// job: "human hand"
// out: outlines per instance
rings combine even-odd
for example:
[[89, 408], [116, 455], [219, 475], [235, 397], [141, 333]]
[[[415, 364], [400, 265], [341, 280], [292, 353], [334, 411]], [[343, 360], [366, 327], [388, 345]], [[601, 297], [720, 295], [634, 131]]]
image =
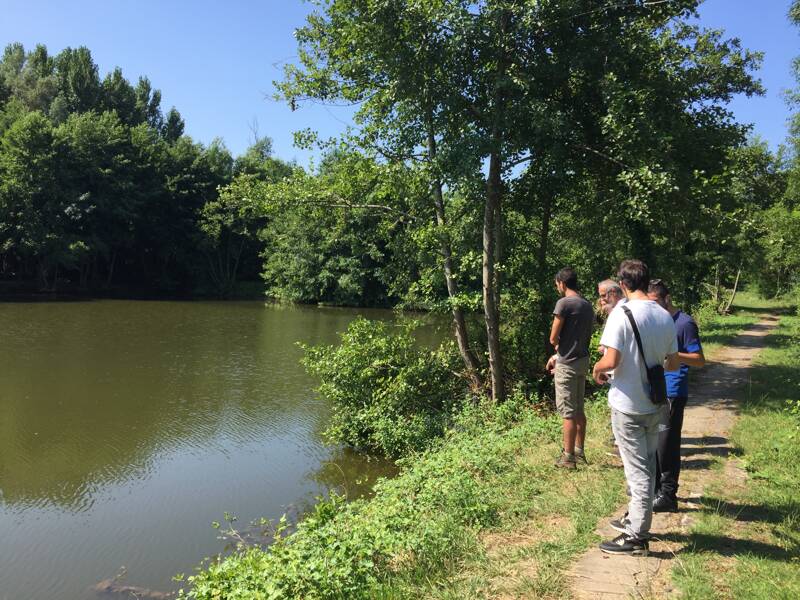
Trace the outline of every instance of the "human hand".
[[545, 368], [548, 373], [552, 375], [554, 371], [557, 359], [557, 355], [552, 355], [548, 360], [546, 364]]
[[597, 367], [595, 367], [592, 374], [595, 382], [599, 385], [604, 385], [608, 382], [609, 378], [608, 373], [597, 369]]

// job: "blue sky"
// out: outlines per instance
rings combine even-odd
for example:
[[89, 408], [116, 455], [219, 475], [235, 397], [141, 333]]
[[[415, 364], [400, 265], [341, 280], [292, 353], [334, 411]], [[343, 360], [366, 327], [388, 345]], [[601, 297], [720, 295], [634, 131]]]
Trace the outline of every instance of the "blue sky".
[[[345, 109], [306, 105], [293, 113], [282, 103], [270, 99], [273, 80], [281, 77], [281, 64], [294, 58], [297, 50], [292, 32], [303, 23], [311, 5], [299, 0], [230, 0], [223, 2], [208, 0], [74, 0], [70, 2], [33, 0], [4, 0], [0, 9], [0, 45], [20, 41], [28, 48], [43, 42], [53, 54], [68, 46], [86, 45], [91, 51], [103, 75], [118, 65], [130, 81], [144, 74], [163, 92], [163, 107], [177, 106], [187, 122], [187, 133], [206, 143], [221, 136], [234, 154], [242, 153], [252, 139], [251, 126], [256, 122], [259, 134], [273, 138], [276, 156], [306, 163], [310, 155], [293, 147], [293, 131], [309, 127], [328, 137], [344, 130], [350, 113]], [[800, 54], [800, 32], [790, 26], [786, 18], [790, 0], [707, 0], [701, 7], [701, 24], [723, 29], [732, 37], [739, 37], [747, 48], [766, 52], [760, 75], [768, 94], [763, 98], [737, 98], [731, 106], [740, 121], [755, 123], [754, 131], [775, 147], [784, 140], [788, 111], [780, 92], [793, 85], [790, 69], [792, 56]]]

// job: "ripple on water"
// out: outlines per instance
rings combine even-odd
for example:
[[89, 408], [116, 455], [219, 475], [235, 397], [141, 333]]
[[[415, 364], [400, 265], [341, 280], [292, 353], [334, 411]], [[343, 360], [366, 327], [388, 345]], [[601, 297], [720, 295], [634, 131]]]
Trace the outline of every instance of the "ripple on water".
[[313, 394], [314, 382], [297, 363], [302, 353], [295, 343], [333, 343], [356, 313], [352, 311], [263, 307], [261, 303], [210, 303], [97, 301], [87, 302], [0, 305], [0, 318], [5, 334], [0, 356], [5, 367], [0, 391], [0, 597], [70, 600], [85, 600], [89, 587], [127, 567], [126, 583], [161, 590], [173, 589], [172, 574], [189, 571], [203, 558], [225, 549], [209, 523], [221, 520], [225, 510], [238, 515], [242, 524], [259, 517], [277, 518], [287, 510], [302, 510], [309, 498], [331, 487], [357, 488], [355, 481], [382, 468], [352, 453], [327, 446], [319, 439], [330, 412], [326, 403]]

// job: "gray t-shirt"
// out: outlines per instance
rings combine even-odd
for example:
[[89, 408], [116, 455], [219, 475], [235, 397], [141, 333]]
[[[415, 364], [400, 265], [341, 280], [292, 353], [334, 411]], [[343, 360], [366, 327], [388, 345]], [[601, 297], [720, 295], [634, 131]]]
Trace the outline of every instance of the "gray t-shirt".
[[563, 322], [560, 334], [558, 348], [558, 363], [568, 364], [589, 356], [589, 344], [595, 318], [594, 311], [591, 304], [581, 296], [568, 296], [558, 300], [554, 309], [553, 314], [562, 318]]

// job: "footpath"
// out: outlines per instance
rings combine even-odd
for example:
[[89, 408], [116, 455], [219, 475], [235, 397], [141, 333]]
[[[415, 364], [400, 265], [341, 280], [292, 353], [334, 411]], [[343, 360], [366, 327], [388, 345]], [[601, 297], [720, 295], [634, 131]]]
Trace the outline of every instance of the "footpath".
[[[729, 436], [736, 418], [736, 395], [748, 381], [748, 370], [754, 358], [764, 345], [764, 338], [777, 325], [778, 317], [768, 317], [747, 328], [712, 357], [712, 362], [693, 378], [683, 426], [682, 463], [678, 513], [655, 513], [651, 530], [653, 537], [648, 557], [612, 556], [603, 553], [595, 546], [576, 561], [569, 574], [572, 597], [583, 600], [617, 600], [629, 598], [657, 598], [670, 594], [669, 574], [689, 540], [687, 533], [692, 523], [692, 512], [697, 510], [706, 485], [712, 478], [713, 457], [727, 457], [731, 450]], [[607, 525], [608, 520], [622, 516], [626, 507], [622, 505], [614, 516], [603, 520], [597, 532], [604, 539], [613, 538], [618, 534]], [[725, 462], [725, 476], [733, 480], [744, 478], [744, 474], [731, 459]]]

